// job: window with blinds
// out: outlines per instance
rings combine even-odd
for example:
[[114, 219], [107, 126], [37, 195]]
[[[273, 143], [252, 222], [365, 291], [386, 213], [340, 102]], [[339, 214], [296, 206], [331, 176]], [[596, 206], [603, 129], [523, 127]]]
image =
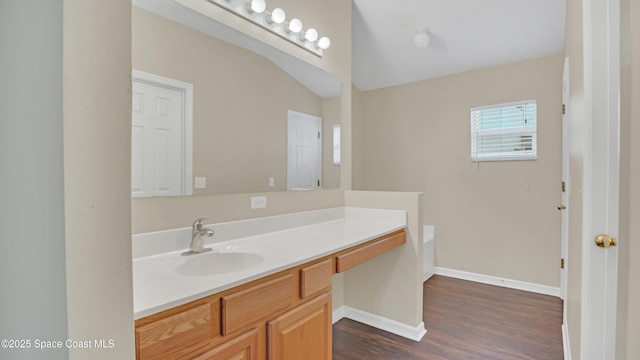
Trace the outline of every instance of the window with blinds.
[[341, 163], [341, 129], [340, 125], [334, 125], [333, 128], [333, 165], [340, 165]]
[[537, 160], [536, 100], [523, 101], [471, 108], [471, 161], [527, 160]]

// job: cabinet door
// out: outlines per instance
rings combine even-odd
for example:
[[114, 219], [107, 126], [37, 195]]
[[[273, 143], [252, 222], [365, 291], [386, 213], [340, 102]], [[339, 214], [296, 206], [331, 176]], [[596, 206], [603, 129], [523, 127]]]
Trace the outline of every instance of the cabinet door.
[[194, 351], [207, 345], [213, 335], [212, 333], [210, 304], [204, 304], [193, 308], [189, 309], [136, 328], [136, 351], [138, 360], [172, 360], [182, 358], [186, 355]]
[[194, 358], [191, 360], [254, 360], [258, 359], [257, 355], [258, 339], [258, 329], [254, 329], [210, 350], [201, 355]]
[[268, 360], [330, 360], [332, 353], [331, 317], [332, 313], [331, 304], [331, 292], [326, 292], [269, 322], [267, 326], [268, 332]]

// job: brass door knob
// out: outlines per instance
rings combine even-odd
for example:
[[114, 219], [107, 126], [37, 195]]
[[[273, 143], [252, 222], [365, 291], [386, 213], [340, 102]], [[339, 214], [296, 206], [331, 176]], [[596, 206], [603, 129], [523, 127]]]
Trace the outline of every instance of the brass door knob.
[[596, 237], [594, 241], [597, 246], [603, 248], [608, 248], [612, 246], [616, 246], [616, 239], [613, 238], [607, 235], [601, 234]]
[[566, 206], [561, 204], [557, 206], [558, 211], [559, 210], [563, 210], [566, 209]]

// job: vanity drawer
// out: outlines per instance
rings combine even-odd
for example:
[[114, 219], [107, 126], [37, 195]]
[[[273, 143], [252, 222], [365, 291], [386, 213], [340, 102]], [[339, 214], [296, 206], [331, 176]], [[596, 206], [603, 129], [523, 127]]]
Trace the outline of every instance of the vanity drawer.
[[154, 359], [172, 360], [180, 358], [203, 346], [207, 345], [212, 335], [211, 328], [210, 304], [204, 304], [194, 308], [180, 312], [176, 314], [150, 323], [136, 328], [137, 359], [141, 360]]
[[330, 287], [333, 271], [331, 258], [330, 258], [318, 263], [300, 269], [300, 298], [304, 299]]
[[406, 240], [405, 231], [401, 229], [401, 231], [396, 232], [371, 241], [355, 249], [340, 253], [336, 257], [336, 272], [340, 273], [364, 262], [393, 248], [404, 244]]
[[288, 308], [293, 302], [293, 296], [295, 289], [292, 273], [286, 273], [286, 274], [257, 285], [221, 297], [222, 334], [227, 335], [259, 321], [268, 319], [271, 315], [281, 310]]

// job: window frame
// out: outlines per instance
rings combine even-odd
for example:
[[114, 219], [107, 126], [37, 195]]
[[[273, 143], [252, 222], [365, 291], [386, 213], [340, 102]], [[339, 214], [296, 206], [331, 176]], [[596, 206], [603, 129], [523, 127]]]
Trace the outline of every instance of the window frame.
[[[332, 130], [332, 140], [333, 144], [332, 151], [332, 165], [337, 166], [341, 165], [341, 124], [334, 124]], [[337, 139], [336, 136], [336, 131], [337, 133]]]
[[[471, 151], [471, 161], [476, 162], [499, 161], [524, 161], [537, 160], [537, 122], [537, 101], [534, 99], [473, 107], [470, 110]], [[503, 126], [504, 121], [512, 120], [514, 119], [501, 114], [499, 119], [493, 120], [485, 120], [484, 125], [494, 125], [494, 126], [483, 130], [477, 128], [483, 124], [483, 122], [478, 119], [477, 112], [488, 110], [498, 110], [512, 108], [519, 106], [525, 106], [523, 113], [524, 122], [520, 125], [514, 126]], [[482, 139], [491, 136], [520, 136], [522, 147], [511, 150], [493, 151], [481, 151], [481, 147]], [[499, 142], [493, 140], [496, 147], [509, 146], [515, 146], [513, 139], [504, 141], [502, 137]], [[528, 124], [526, 116], [528, 109], [525, 107], [533, 105], [533, 121]], [[500, 126], [495, 126], [498, 122]]]

